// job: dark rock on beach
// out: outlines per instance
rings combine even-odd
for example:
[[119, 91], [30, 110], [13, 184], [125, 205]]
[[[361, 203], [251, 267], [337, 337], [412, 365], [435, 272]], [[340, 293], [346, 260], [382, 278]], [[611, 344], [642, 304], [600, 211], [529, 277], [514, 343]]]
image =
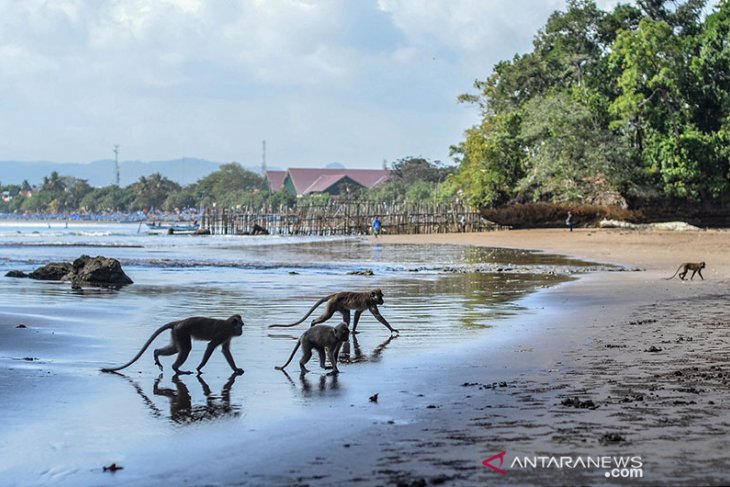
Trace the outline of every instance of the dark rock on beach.
[[8, 272], [7, 272], [5, 276], [7, 277], [20, 278], [27, 278], [28, 276], [29, 275], [21, 271], [16, 270], [12, 270]]
[[73, 270], [72, 264], [63, 262], [52, 262], [41, 267], [35, 270], [28, 275], [31, 279], [42, 280], [56, 280], [54, 281], [68, 280]]
[[124, 272], [119, 261], [115, 259], [101, 256], [93, 257], [83, 255], [73, 262], [73, 275], [71, 279], [73, 288], [79, 288], [83, 284], [106, 287], [121, 287], [134, 283]]
[[363, 270], [351, 271], [346, 274], [351, 275], [357, 275], [370, 276], [375, 275], [373, 271], [369, 269], [365, 269]]
[[17, 270], [9, 271], [5, 276], [20, 278], [25, 277], [38, 280], [71, 281], [73, 289], [79, 289], [82, 285], [118, 288], [134, 283], [123, 271], [120, 263], [117, 259], [100, 256], [94, 257], [83, 255], [72, 263], [60, 262], [50, 263], [36, 269], [29, 274]]

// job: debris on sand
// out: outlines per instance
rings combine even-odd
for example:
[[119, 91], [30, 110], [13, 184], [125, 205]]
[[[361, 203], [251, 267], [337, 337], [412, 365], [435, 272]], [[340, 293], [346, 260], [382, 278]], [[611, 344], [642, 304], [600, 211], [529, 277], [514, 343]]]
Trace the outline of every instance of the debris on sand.
[[600, 442], [603, 444], [614, 444], [628, 441], [618, 433], [606, 433], [601, 437]]
[[580, 400], [578, 397], [569, 397], [561, 400], [561, 405], [571, 407], [582, 409], [593, 409], [591, 410], [597, 409], [600, 405], [596, 405], [593, 401], [589, 399], [585, 401]]
[[124, 468], [125, 467], [119, 466], [115, 463], [110, 464], [112, 465], [107, 466], [103, 466], [103, 472], [111, 472], [113, 473]]
[[363, 269], [365, 270], [360, 270], [348, 272], [347, 275], [356, 275], [371, 276], [375, 275], [373, 271], [369, 269]]

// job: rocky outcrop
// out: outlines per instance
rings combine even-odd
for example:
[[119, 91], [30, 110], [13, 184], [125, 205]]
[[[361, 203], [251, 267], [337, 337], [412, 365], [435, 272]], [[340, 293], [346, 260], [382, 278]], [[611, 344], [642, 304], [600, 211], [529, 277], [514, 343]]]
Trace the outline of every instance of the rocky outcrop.
[[21, 278], [27, 278], [28, 276], [29, 275], [24, 272], [16, 270], [11, 270], [5, 274], [6, 277]]
[[38, 280], [71, 281], [74, 290], [86, 286], [92, 286], [118, 288], [134, 283], [123, 271], [120, 263], [117, 259], [100, 256], [94, 257], [83, 255], [72, 263], [60, 262], [50, 263], [38, 268], [29, 274], [19, 271], [9, 271], [5, 276], [19, 278], [26, 277]]
[[45, 265], [35, 270], [28, 275], [29, 278], [39, 280], [53, 280], [57, 281], [64, 280], [68, 280], [73, 270], [72, 264], [63, 262], [54, 262]]
[[87, 255], [83, 255], [73, 262], [73, 273], [71, 279], [73, 288], [79, 288], [83, 285], [87, 285], [118, 288], [134, 283], [123, 271], [120, 263], [117, 259], [102, 257], [104, 256], [91, 257]]

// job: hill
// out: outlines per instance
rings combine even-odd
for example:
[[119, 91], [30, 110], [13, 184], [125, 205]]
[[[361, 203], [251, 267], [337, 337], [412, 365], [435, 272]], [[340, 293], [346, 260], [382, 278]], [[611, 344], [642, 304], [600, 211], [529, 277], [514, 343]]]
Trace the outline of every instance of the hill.
[[[89, 184], [95, 187], [107, 186], [115, 182], [114, 161], [110, 159], [93, 161], [89, 163], [62, 163], [46, 161], [0, 161], [0, 165], [2, 177], [0, 183], [5, 184], [19, 184], [25, 179], [32, 185], [39, 184], [44, 177], [56, 171], [63, 176], [71, 176], [88, 180]], [[166, 161], [120, 161], [120, 186], [124, 187], [136, 181], [142, 176], [148, 176], [157, 172], [170, 179], [182, 185], [188, 185], [219, 169], [221, 163], [195, 158], [182, 158]], [[261, 170], [259, 166], [243, 167], [257, 173]]]

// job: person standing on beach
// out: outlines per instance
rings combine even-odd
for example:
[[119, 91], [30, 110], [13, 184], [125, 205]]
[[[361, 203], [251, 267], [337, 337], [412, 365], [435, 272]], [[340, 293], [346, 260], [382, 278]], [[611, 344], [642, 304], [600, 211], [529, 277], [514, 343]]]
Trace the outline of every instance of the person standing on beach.
[[380, 234], [381, 226], [381, 222], [378, 216], [375, 216], [372, 223], [373, 233], [373, 234], [377, 239], [379, 232]]
[[574, 223], [573, 220], [573, 216], [571, 211], [569, 211], [566, 220], [566, 225], [569, 229], [571, 233], [572, 232]]

